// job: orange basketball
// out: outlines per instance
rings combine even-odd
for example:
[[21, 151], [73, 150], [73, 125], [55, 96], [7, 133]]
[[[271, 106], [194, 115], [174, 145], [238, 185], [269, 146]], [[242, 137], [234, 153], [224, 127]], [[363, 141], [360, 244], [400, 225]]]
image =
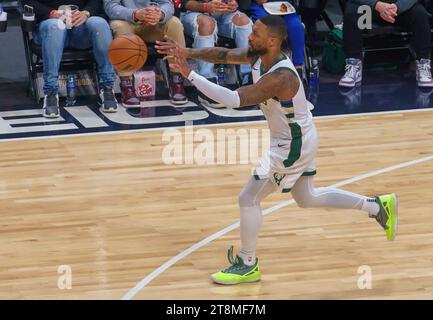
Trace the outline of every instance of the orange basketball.
[[141, 68], [145, 63], [147, 59], [147, 47], [144, 41], [138, 36], [134, 34], [128, 34], [116, 37], [111, 43], [109, 47], [109, 59], [112, 65], [119, 71], [129, 72], [133, 72]]

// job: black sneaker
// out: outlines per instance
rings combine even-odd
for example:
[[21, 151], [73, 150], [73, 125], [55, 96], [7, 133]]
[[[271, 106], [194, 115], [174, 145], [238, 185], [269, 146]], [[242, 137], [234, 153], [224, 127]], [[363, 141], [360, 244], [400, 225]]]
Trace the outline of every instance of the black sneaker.
[[99, 95], [100, 99], [101, 110], [106, 113], [114, 113], [118, 111], [118, 103], [115, 97], [115, 96], [114, 92], [112, 88], [102, 88]]
[[60, 116], [59, 111], [59, 98], [57, 93], [53, 93], [44, 96], [43, 109], [43, 116], [46, 118], [56, 118]]
[[[208, 97], [200, 91], [198, 89], [198, 99], [201, 104], [206, 107], [217, 108], [222, 108], [226, 107], [224, 105], [217, 102]], [[218, 79], [216, 78], [208, 78], [206, 79], [216, 84], [218, 84]]]

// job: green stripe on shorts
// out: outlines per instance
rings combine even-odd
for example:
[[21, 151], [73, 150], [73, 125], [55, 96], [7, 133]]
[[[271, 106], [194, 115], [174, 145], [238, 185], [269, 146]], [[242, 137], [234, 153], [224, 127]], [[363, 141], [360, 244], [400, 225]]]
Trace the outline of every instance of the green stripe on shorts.
[[283, 161], [283, 163], [286, 168], [291, 166], [296, 161], [300, 158], [301, 154], [302, 142], [302, 134], [301, 127], [296, 123], [289, 123], [289, 125], [291, 132], [292, 140], [290, 146], [290, 151], [287, 159]]

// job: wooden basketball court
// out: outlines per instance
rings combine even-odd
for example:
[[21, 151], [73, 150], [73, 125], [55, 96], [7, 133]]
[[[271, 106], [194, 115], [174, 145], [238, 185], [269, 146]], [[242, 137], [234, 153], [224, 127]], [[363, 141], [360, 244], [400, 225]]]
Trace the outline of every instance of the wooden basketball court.
[[[272, 209], [264, 220], [258, 244], [258, 254], [263, 275], [261, 283], [225, 287], [211, 283], [209, 275], [227, 265], [226, 251], [232, 243], [239, 250], [239, 229], [235, 228], [196, 249], [185, 250], [238, 221], [237, 195], [251, 173], [251, 165], [164, 165], [161, 156], [166, 143], [162, 141], [162, 130], [0, 142], [1, 161], [0, 184], [1, 225], [0, 230], [0, 298], [17, 299], [278, 299], [433, 299], [433, 201], [430, 194], [433, 189], [433, 156], [433, 128], [433, 110], [418, 110], [418, 112], [397, 112], [384, 114], [321, 118], [316, 119], [320, 141], [316, 186], [328, 186], [343, 181], [344, 189], [368, 195], [395, 192], [399, 197], [399, 232], [394, 242], [388, 242], [379, 226], [363, 212], [331, 209], [301, 209], [292, 204]], [[359, 266], [370, 266], [372, 274], [372, 289], [358, 289]], [[72, 289], [58, 289], [60, 265], [70, 266], [72, 274]], [[273, 194], [263, 204], [263, 210], [290, 199], [290, 195]], [[224, 128], [265, 128], [266, 122], [225, 125]], [[177, 255], [179, 260], [165, 269], [156, 270]], [[139, 282], [151, 274], [150, 283]]]

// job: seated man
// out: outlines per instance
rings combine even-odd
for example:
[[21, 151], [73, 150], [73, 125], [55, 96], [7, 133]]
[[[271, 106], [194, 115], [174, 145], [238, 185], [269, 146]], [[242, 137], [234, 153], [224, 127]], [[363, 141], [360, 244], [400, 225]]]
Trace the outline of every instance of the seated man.
[[[141, 37], [144, 41], [153, 43], [158, 40], [162, 40], [166, 34], [169, 38], [185, 46], [185, 42], [182, 24], [179, 19], [173, 16], [174, 12], [173, 2], [170, 0], [157, 0], [153, 2], [146, 0], [137, 1], [133, 0], [103, 0], [105, 11], [111, 20], [110, 25], [113, 31], [115, 37], [126, 34], [136, 34]], [[140, 102], [136, 95], [133, 81], [132, 72], [117, 71], [120, 78], [120, 85], [122, 93], [122, 102], [124, 106], [129, 107], [140, 106]], [[171, 73], [170, 78], [170, 96], [172, 104], [184, 104], [188, 102], [183, 84], [183, 77], [177, 73]]]
[[[228, 38], [235, 39], [236, 46], [239, 48], [248, 48], [248, 37], [252, 30], [252, 24], [249, 18], [245, 14], [238, 11], [238, 3], [234, 0], [212, 0], [208, 2], [208, 0], [183, 0], [183, 8], [187, 11], [181, 13], [181, 20], [185, 28], [185, 32], [194, 39], [193, 48], [201, 48], [214, 47], [218, 34]], [[202, 61], [197, 61], [199, 73], [208, 79], [215, 82], [217, 77], [214, 70], [214, 64]], [[244, 64], [239, 67], [243, 84], [248, 83], [250, 79], [251, 68], [249, 64]]]
[[433, 87], [433, 81], [431, 73], [431, 62], [430, 58], [431, 46], [431, 34], [428, 14], [424, 7], [415, 0], [386, 0], [381, 1], [373, 0], [349, 0], [346, 5], [344, 17], [343, 31], [344, 47], [346, 58], [346, 72], [338, 84], [343, 87], [353, 87], [362, 81], [362, 63], [361, 59], [362, 43], [362, 31], [358, 26], [358, 20], [360, 16], [357, 12], [359, 5], [369, 5], [372, 9], [372, 16], [373, 22], [383, 24], [392, 24], [401, 25], [413, 32], [413, 45], [416, 55], [416, 79], [418, 87]]
[[[62, 0], [58, 1], [50, 0], [25, 0], [24, 3], [34, 8], [38, 25], [34, 37], [34, 42], [42, 46], [44, 89], [43, 116], [50, 118], [59, 117], [58, 77], [60, 64], [64, 48], [68, 47], [80, 49], [93, 48], [93, 52], [98, 65], [98, 73], [101, 90], [99, 95], [103, 112], [117, 112], [117, 103], [112, 89], [114, 82], [114, 70], [108, 59], [108, 48], [112, 40], [111, 32], [108, 24], [103, 18], [96, 16], [102, 9], [101, 0]], [[61, 5], [72, 5], [78, 6], [78, 10], [73, 12], [64, 12], [57, 10]], [[69, 30], [63, 21], [67, 22], [73, 27]]]
[[[290, 47], [292, 51], [292, 61], [297, 69], [298, 73], [302, 72], [302, 67], [304, 64], [304, 56], [305, 40], [304, 27], [298, 14], [296, 13], [281, 16], [284, 20], [286, 24], [288, 32], [288, 42]], [[250, 10], [250, 16], [254, 22], [265, 16], [269, 14], [264, 8], [263, 5], [264, 3], [273, 1], [275, 0], [255, 0], [251, 3]]]

